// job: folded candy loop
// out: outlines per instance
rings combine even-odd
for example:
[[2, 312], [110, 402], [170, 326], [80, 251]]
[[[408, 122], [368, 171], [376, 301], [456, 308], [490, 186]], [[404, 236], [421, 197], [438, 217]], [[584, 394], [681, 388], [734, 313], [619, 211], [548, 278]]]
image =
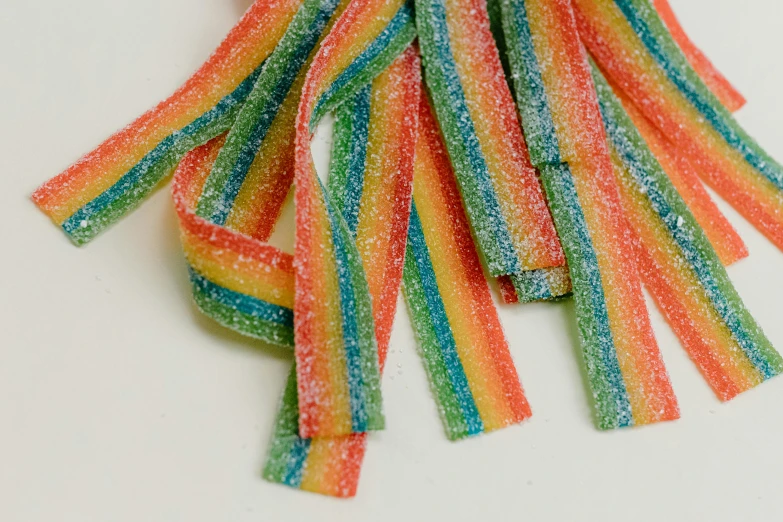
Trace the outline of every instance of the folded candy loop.
[[[336, 135], [328, 184], [330, 204], [341, 213], [363, 263], [371, 296], [379, 365], [383, 369], [401, 278], [411, 201], [414, 147], [416, 142], [417, 113], [407, 109], [417, 105], [420, 94], [419, 60], [415, 48], [410, 47], [390, 67], [374, 80], [370, 89], [364, 88], [342, 104], [336, 112]], [[356, 433], [342, 436], [306, 438], [300, 432], [297, 385], [298, 372], [293, 371], [284, 395], [263, 476], [270, 481], [328, 495], [351, 496], [355, 494], [366, 444], [367, 433]], [[349, 201], [358, 202], [355, 218], [347, 218], [344, 213], [352, 207]]]

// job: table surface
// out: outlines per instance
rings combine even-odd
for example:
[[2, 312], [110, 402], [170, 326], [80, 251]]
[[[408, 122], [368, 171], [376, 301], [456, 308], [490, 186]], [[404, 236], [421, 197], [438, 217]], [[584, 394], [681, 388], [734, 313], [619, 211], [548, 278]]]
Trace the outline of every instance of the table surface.
[[[264, 482], [260, 475], [278, 400], [291, 364], [289, 353], [260, 345], [215, 325], [193, 307], [169, 190], [161, 190], [138, 210], [86, 248], [76, 249], [28, 200], [33, 189], [176, 88], [208, 55], [249, 4], [251, 0], [81, 0], [77, 2], [8, 0], [0, 10], [0, 195], [0, 274], [0, 520], [11, 522], [49, 521], [151, 522], [413, 520], [651, 520], [781, 521], [783, 477], [783, 377], [773, 380], [725, 405], [717, 401], [655, 308], [650, 315], [683, 412], [679, 422], [607, 433], [594, 429], [575, 343], [574, 312], [571, 303], [503, 307], [500, 313], [534, 416], [523, 425], [455, 444], [446, 441], [415, 347], [411, 327], [401, 302], [395, 324], [384, 387], [388, 430], [372, 435], [357, 498], [346, 501], [309, 494]], [[780, 101], [783, 3], [776, 0], [672, 0], [687, 31], [750, 101], [737, 118], [773, 155], [783, 159], [783, 105]], [[750, 248], [752, 256], [729, 269], [732, 280], [773, 343], [783, 350], [783, 255], [729, 207], [719, 202]]]

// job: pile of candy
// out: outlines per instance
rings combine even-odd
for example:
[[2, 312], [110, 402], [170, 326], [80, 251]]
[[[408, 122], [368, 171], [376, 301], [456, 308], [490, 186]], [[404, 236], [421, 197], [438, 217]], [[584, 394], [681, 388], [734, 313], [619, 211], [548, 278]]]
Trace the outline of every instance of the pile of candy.
[[[724, 267], [748, 255], [744, 243], [704, 190], [705, 181], [779, 247], [783, 249], [783, 167], [767, 155], [730, 114], [745, 102], [684, 34], [666, 0], [348, 0], [257, 0], [207, 62], [174, 94], [37, 190], [33, 201], [79, 245], [84, 244], [142, 202], [173, 174], [173, 194], [196, 304], [205, 314], [234, 331], [294, 350], [295, 363], [283, 397], [264, 474], [269, 481], [335, 496], [354, 496], [369, 431], [384, 429], [380, 383], [400, 286], [407, 302], [420, 352], [449, 439], [458, 439], [518, 423], [531, 416], [490, 291], [495, 286], [506, 304], [573, 297], [582, 352], [599, 428], [608, 429], [677, 419], [680, 411], [652, 330], [641, 286], [645, 285], [716, 394], [725, 401], [783, 371], [783, 361], [746, 310]], [[314, 129], [328, 112], [336, 118], [328, 183], [320, 182], [310, 150]], [[294, 255], [268, 244], [292, 186], [296, 213]]]

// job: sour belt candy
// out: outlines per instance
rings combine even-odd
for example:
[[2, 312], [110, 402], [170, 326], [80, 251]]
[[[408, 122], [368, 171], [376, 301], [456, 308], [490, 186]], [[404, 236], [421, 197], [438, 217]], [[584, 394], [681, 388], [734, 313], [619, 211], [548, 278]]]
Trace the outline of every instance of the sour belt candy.
[[449, 438], [457, 439], [521, 422], [531, 415], [512, 360], [471, 235], [456, 183], [443, 142], [427, 101], [422, 99], [414, 181], [414, 207], [411, 213], [404, 277], [404, 291], [422, 358]]
[[[366, 270], [370, 292], [373, 297], [373, 312], [381, 369], [385, 361], [402, 271], [411, 200], [414, 148], [416, 140], [417, 113], [408, 109], [418, 103], [420, 79], [417, 53], [412, 47], [372, 83], [372, 89], [364, 88], [338, 109], [332, 167], [328, 184], [331, 201], [342, 214], [350, 233], [355, 237], [358, 251]], [[366, 443], [366, 434], [308, 439], [299, 436], [296, 380], [292, 372], [278, 415], [274, 437], [264, 471], [264, 477], [271, 481], [315, 492], [339, 496], [351, 496], [355, 494]]]
[[685, 347], [719, 397], [726, 400], [780, 373], [783, 368], [783, 358], [777, 353], [747, 310], [732, 285], [720, 260], [695, 219], [655, 158], [646, 147], [644, 141], [599, 71], [594, 66], [593, 75], [597, 88], [599, 102], [613, 156], [623, 205], [630, 224], [640, 243], [640, 264], [645, 282]]
[[729, 112], [707, 88], [682, 54], [655, 10], [644, 0], [574, 0], [581, 38], [604, 72], [671, 141], [695, 166], [703, 179], [781, 249], [783, 249], [783, 167], [774, 160], [742, 129]]
[[400, 2], [387, 1], [380, 4], [359, 2], [339, 19], [321, 46], [308, 71], [296, 120], [295, 190], [296, 217], [295, 316], [313, 318], [295, 329], [295, 348], [298, 391], [300, 436], [304, 437], [331, 436], [383, 428], [377, 346], [375, 339], [370, 295], [360, 258], [345, 222], [331, 203], [315, 172], [310, 149], [311, 134], [325, 108], [337, 102], [335, 84], [342, 93], [356, 92], [362, 85], [352, 83], [354, 78], [374, 72], [375, 63], [382, 63], [385, 55], [391, 59], [412, 41], [409, 8]]
[[555, 297], [569, 291], [556, 279], [552, 285], [547, 277], [548, 268], [564, 266], [565, 261], [535, 171], [530, 163], [512, 98], [491, 33], [485, 3], [477, 0], [416, 0], [417, 23], [427, 85], [432, 96], [435, 111], [459, 185], [477, 243], [492, 276], [509, 275], [514, 285], [520, 287], [519, 298], [525, 301]]
[[675, 14], [667, 0], [652, 0], [654, 6], [670, 33], [690, 64], [706, 85], [727, 109], [733, 112], [741, 108], [747, 101], [716, 68], [704, 54], [690, 39], [680, 24]]
[[715, 204], [702, 183], [694, 166], [653, 124], [648, 121], [631, 100], [624, 95], [621, 90], [614, 88], [613, 90], [633, 124], [684, 201], [716, 251], [724, 265], [729, 265], [748, 256], [747, 248], [735, 229]]
[[556, 227], [563, 245], [571, 274], [581, 342], [589, 383], [594, 395], [599, 428], [606, 429], [673, 419], [679, 416], [677, 404], [651, 328], [640, 284], [631, 238], [620, 203], [598, 105], [585, 54], [577, 35], [570, 3], [566, 0], [506, 0], [501, 5], [505, 38], [523, 127], [533, 163], [540, 171]]
[[205, 64], [179, 89], [169, 98], [111, 137], [64, 172], [42, 185], [33, 195], [33, 200], [77, 244], [84, 244], [135, 207], [169, 175], [186, 152], [228, 130], [242, 103], [252, 89], [263, 62], [272, 52], [300, 5], [301, 0], [259, 1], [254, 3]]

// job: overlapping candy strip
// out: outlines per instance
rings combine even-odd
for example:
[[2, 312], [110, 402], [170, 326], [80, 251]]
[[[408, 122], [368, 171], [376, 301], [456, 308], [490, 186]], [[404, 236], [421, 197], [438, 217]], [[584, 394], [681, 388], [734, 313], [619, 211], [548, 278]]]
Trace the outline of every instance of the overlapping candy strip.
[[721, 400], [727, 400], [767, 379], [779, 374], [783, 368], [783, 358], [777, 353], [747, 310], [732, 285], [718, 256], [697, 222], [634, 126], [598, 69], [594, 66], [592, 70], [605, 127], [612, 152], [623, 206], [631, 228], [637, 236], [640, 247], [640, 266], [645, 282], [683, 344]]
[[561, 278], [546, 276], [551, 267], [562, 275], [565, 261], [535, 171], [530, 163], [509, 88], [504, 78], [500, 59], [491, 34], [485, 3], [479, 0], [416, 0], [417, 25], [425, 71], [425, 79], [433, 100], [438, 122], [446, 138], [446, 143], [476, 240], [492, 276], [508, 276], [523, 302], [560, 296], [570, 290]]
[[741, 128], [728, 111], [704, 84], [683, 55], [655, 10], [644, 0], [574, 0], [580, 36], [602, 70], [672, 142], [694, 165], [704, 180], [779, 247], [783, 249], [783, 168], [774, 160]]
[[284, 0], [277, 2], [257, 0], [205, 64], [179, 89], [170, 97], [107, 140], [72, 166], [40, 187], [33, 195], [33, 200], [77, 244], [84, 244], [135, 207], [171, 173], [182, 156], [189, 150], [228, 130], [240, 107], [252, 88], [264, 61], [272, 52], [301, 4], [301, 0]]
[[[328, 184], [330, 198], [354, 237], [360, 257], [367, 271], [368, 283], [373, 300], [373, 312], [381, 369], [384, 365], [401, 280], [412, 192], [413, 160], [416, 141], [417, 113], [408, 109], [418, 103], [420, 92], [419, 60], [415, 48], [410, 48], [373, 82], [372, 88], [364, 88], [338, 109], [336, 116], [336, 139]], [[351, 496], [355, 494], [366, 445], [366, 433], [335, 437], [304, 438], [299, 435], [297, 389], [293, 373], [284, 395], [263, 477], [271, 481], [315, 492], [339, 496]]]
[[419, 347], [448, 437], [453, 440], [519, 423], [532, 414], [523, 392], [482, 269], [446, 150], [428, 102], [423, 98], [421, 103], [419, 135], [416, 151], [414, 186], [414, 207], [411, 213], [404, 277], [404, 291]]
[[629, 231], [620, 203], [595, 92], [585, 54], [576, 32], [569, 0], [506, 0], [501, 5], [506, 45], [524, 130], [533, 163], [539, 169], [570, 270], [582, 347], [590, 386], [594, 395], [599, 428], [606, 429], [673, 419], [679, 416], [677, 404], [652, 331], [642, 293]]
[[[428, 104], [422, 102], [422, 137], [416, 145], [416, 205], [407, 231], [419, 85], [417, 52], [411, 48], [369, 88], [365, 86], [409, 46], [415, 34], [412, 5], [398, 0], [311, 0], [263, 5], [257, 1], [210, 60], [181, 90], [36, 192], [33, 199], [79, 244], [87, 241], [134, 206], [166, 177], [187, 150], [209, 141], [185, 157], [175, 175], [174, 195], [197, 305], [226, 327], [272, 343], [295, 347], [298, 362], [286, 389], [264, 477], [295, 487], [344, 497], [355, 493], [368, 430], [382, 426], [378, 375], [385, 359], [408, 231], [405, 288], [417, 336], [450, 439], [518, 423], [530, 414], [472, 242], [469, 224], [507, 303], [553, 297], [569, 292], [568, 268], [559, 264], [525, 264], [556, 253], [529, 247], [536, 227], [546, 229], [534, 167], [539, 169], [575, 284], [579, 327], [601, 428], [676, 419], [678, 410], [649, 325], [635, 272], [636, 265], [681, 339], [721, 399], [727, 399], [780, 372], [783, 362], [745, 309], [721, 267], [748, 255], [743, 243], [694, 177], [707, 166], [725, 168], [709, 178], [725, 190], [741, 187], [735, 198], [775, 242], [779, 199], [764, 181], [775, 184], [780, 168], [740, 129], [697, 75], [733, 110], [745, 102], [687, 39], [664, 0], [654, 2], [674, 36], [645, 1], [602, 0], [594, 5], [574, 0], [583, 37], [603, 65], [632, 48], [635, 60], [607, 66], [617, 97], [597, 78], [614, 167], [601, 125], [598, 102], [568, 0], [504, 0], [502, 14], [510, 67], [531, 159], [522, 140], [482, 1], [473, 0], [418, 0], [418, 21], [429, 86], [444, 144]], [[328, 191], [317, 178], [308, 147], [312, 130], [324, 114], [337, 109], [336, 147]], [[294, 257], [266, 243], [296, 176], [297, 250]], [[672, 121], [693, 139], [681, 141], [666, 137]], [[515, 270], [492, 270], [499, 259]], [[643, 75], [650, 72], [664, 96]]]
[[[383, 428], [381, 405], [377, 346], [375, 338], [370, 295], [360, 258], [344, 220], [331, 203], [315, 171], [310, 149], [312, 132], [325, 107], [337, 103], [336, 92], [345, 96], [360, 89], [363, 84], [354, 79], [379, 73], [391, 59], [409, 44], [414, 35], [407, 5], [400, 1], [366, 2], [350, 2], [322, 44], [307, 73], [295, 124], [295, 162], [294, 169], [296, 217], [295, 315], [319, 318], [295, 328], [295, 349], [299, 407], [299, 432], [302, 437], [332, 436]], [[340, 292], [335, 292], [324, 285], [337, 286]], [[334, 249], [321, 248], [333, 242]]]
[[[201, 310], [224, 325], [268, 342], [293, 346], [293, 263], [291, 256], [265, 244], [292, 182], [293, 124], [308, 60], [337, 4], [333, 1], [306, 0], [300, 7], [279, 43], [260, 69], [253, 86], [226, 136], [204, 147], [184, 160], [175, 180], [174, 197], [180, 219], [182, 243], [189, 266], [195, 301]], [[284, 271], [280, 273], [262, 259], [242, 252], [247, 248], [269, 252], [275, 259], [284, 259]], [[275, 293], [286, 296], [284, 300], [273, 300]], [[278, 162], [265, 161], [270, 155], [276, 155]], [[254, 286], [251, 277], [262, 278]], [[231, 219], [237, 215], [244, 216], [241, 220]], [[225, 226], [227, 221], [240, 227]]]

